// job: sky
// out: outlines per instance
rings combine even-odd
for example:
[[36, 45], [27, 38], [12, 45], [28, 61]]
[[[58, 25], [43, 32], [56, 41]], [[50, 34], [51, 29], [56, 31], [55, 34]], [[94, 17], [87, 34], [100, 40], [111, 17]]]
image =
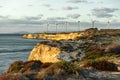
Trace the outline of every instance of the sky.
[[[0, 33], [8, 33], [27, 32], [46, 32], [47, 26], [47, 25], [49, 26], [47, 31], [52, 32], [52, 31], [56, 31], [56, 25], [58, 31], [65, 31], [66, 23], [67, 22], [68, 31], [75, 31], [84, 29], [92, 27], [91, 25], [92, 21], [95, 21], [95, 27], [100, 28], [112, 28], [119, 29], [120, 27], [120, 9], [119, 4], [120, 6], [120, 0], [0, 0]], [[109, 21], [109, 26], [108, 24]]]

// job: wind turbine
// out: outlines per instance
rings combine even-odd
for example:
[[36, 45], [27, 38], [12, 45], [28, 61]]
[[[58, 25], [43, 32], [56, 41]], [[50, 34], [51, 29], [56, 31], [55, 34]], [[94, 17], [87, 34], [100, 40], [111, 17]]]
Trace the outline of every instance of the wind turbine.
[[80, 32], [80, 21], [78, 21], [78, 26]]
[[95, 28], [95, 20], [92, 20], [92, 28]]
[[107, 24], [108, 30], [110, 26], [110, 21], [108, 21]]
[[47, 34], [48, 32], [49, 27], [48, 29], [49, 26], [49, 22], [47, 22]]
[[56, 21], [56, 33], [58, 33], [58, 28], [57, 30], [58, 26], [58, 23]]

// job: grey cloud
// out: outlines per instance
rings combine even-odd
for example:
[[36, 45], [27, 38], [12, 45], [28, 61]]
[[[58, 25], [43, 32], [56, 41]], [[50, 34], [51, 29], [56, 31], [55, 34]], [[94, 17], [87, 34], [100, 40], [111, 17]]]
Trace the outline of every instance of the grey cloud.
[[49, 4], [43, 4], [43, 6], [48, 7], [52, 6]]
[[57, 9], [49, 8], [49, 10], [56, 11], [56, 10]]
[[70, 0], [67, 2], [74, 3], [88, 3], [88, 1], [86, 0]]
[[0, 19], [4, 20], [5, 19], [9, 19], [10, 16], [9, 15], [5, 16], [0, 15]]
[[0, 5], [0, 8], [4, 7]]
[[25, 15], [24, 19], [29, 20], [40, 20], [41, 19], [43, 15], [40, 15], [36, 16], [28, 16], [30, 17], [26, 16]]
[[30, 20], [20, 19], [10, 19], [8, 20], [0, 20], [0, 24], [3, 25], [24, 25], [28, 24], [33, 25], [39, 25], [43, 24], [43, 22], [39, 20], [39, 21], [34, 20]]
[[113, 13], [118, 10], [120, 9], [114, 8], [96, 8], [92, 10], [92, 14], [95, 16], [99, 18], [109, 18], [114, 16], [114, 14]]
[[101, 2], [96, 2], [102, 4], [105, 2], [99, 1]]
[[35, 25], [41, 25], [43, 23], [39, 20], [41, 19], [43, 15], [39, 15], [37, 16], [31, 16], [27, 17], [29, 16], [24, 16], [23, 18], [19, 19], [12, 19], [8, 17], [10, 16], [0, 16], [0, 24], [5, 25], [13, 25], [11, 24], [15, 25], [13, 24], [18, 25], [30, 24]]
[[67, 6], [62, 8], [64, 9], [62, 10], [68, 10], [79, 9], [78, 7], [73, 7]]
[[[16, 32], [24, 31], [33, 32], [40, 32], [38, 33], [42, 32], [46, 32], [46, 25], [48, 21], [49, 20], [34, 20], [18, 19], [11, 19], [7, 20], [0, 20], [0, 33], [6, 33], [13, 32], [11, 33]], [[56, 22], [59, 24], [59, 31], [65, 31], [65, 26], [66, 26], [65, 24], [66, 20], [60, 21], [55, 20], [53, 21], [51, 20], [49, 21], [50, 25], [49, 27], [51, 32], [52, 32], [56, 31], [55, 26], [54, 26]], [[78, 31], [78, 27], [76, 26], [77, 22], [69, 22], [68, 20], [68, 24], [69, 26], [68, 31]], [[81, 30], [88, 28], [92, 27], [91, 26], [91, 22], [82, 22], [81, 20], [80, 27], [81, 25]], [[95, 25], [95, 27], [100, 28], [98, 29], [102, 28], [103, 28], [103, 29], [107, 27], [107, 23], [105, 22], [106, 23], [100, 22], [96, 22]], [[119, 24], [120, 26], [120, 22], [111, 22], [110, 27], [111, 28], [117, 28], [119, 29], [120, 28]], [[10, 29], [11, 30], [8, 30], [8, 26]]]
[[27, 5], [31, 7], [34, 5], [30, 4], [31, 5]]
[[67, 18], [63, 17], [51, 17], [47, 18], [47, 20], [65, 20]]
[[78, 14], [70, 14], [66, 16], [69, 18], [71, 18], [76, 19], [80, 17], [82, 15]]

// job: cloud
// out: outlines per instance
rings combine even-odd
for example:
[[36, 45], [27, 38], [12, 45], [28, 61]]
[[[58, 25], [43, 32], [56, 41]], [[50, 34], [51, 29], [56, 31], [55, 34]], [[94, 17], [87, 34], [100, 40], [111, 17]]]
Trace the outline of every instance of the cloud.
[[65, 20], [67, 18], [63, 17], [50, 17], [46, 19], [49, 20], [55, 20], [53, 21], [58, 20]]
[[71, 18], [76, 19], [80, 17], [82, 15], [78, 14], [70, 14], [66, 16], [69, 18]]
[[0, 5], [0, 8], [4, 7]]
[[42, 21], [38, 20], [33, 20], [19, 19], [9, 19], [7, 20], [0, 20], [0, 26], [3, 25], [7, 25], [12, 26], [17, 25], [15, 26], [20, 25], [27, 25], [25, 24], [29, 25], [30, 23], [31, 26], [36, 25], [42, 25], [44, 23]]
[[44, 20], [41, 20], [41, 19], [43, 15], [39, 15], [37, 16], [31, 16], [27, 17], [29, 16], [24, 16], [23, 18], [17, 19], [10, 18], [10, 16], [0, 16], [0, 26], [2, 26], [3, 24], [3, 26], [7, 25], [12, 26], [17, 25], [15, 26], [21, 25], [25, 25], [27, 24], [30, 25], [28, 24], [33, 25], [41, 25], [44, 23], [42, 21]]
[[99, 18], [109, 18], [114, 16], [113, 12], [114, 14], [114, 12], [120, 10], [116, 8], [107, 8], [101, 7], [103, 8], [96, 8], [92, 10], [92, 15], [93, 15]]
[[24, 19], [29, 20], [40, 20], [41, 19], [43, 15], [40, 15], [36, 16], [31, 16], [27, 17], [29, 16], [24, 16]]
[[10, 16], [9, 15], [5, 16], [0, 15], [0, 19], [5, 20], [5, 19], [9, 19]]
[[49, 4], [43, 4], [43, 6], [48, 7], [52, 6]]
[[[32, 32], [37, 32], [41, 33], [42, 32], [46, 32], [47, 28], [46, 29], [46, 25], [48, 21], [49, 20], [34, 20], [18, 19], [7, 19], [9, 20], [5, 19], [7, 20], [0, 20], [0, 33], [10, 33], [17, 32], [26, 31], [31, 33]], [[52, 32], [56, 32], [55, 22], [56, 24], [56, 21], [59, 25], [58, 30], [59, 28], [60, 33], [61, 31], [64, 32], [65, 30], [65, 26], [66, 26], [65, 24], [66, 20], [61, 21], [55, 20], [54, 21], [50, 20], [49, 23], [50, 24], [49, 27], [49, 31]], [[69, 26], [68, 31], [78, 31], [78, 27], [76, 26], [77, 22], [69, 22], [68, 20], [68, 24]], [[103, 29], [107, 27], [107, 23], [106, 22], [102, 23], [104, 22], [96, 22], [95, 24], [95, 28], [96, 27], [100, 29], [102, 28]], [[91, 26], [91, 22], [81, 22], [80, 25], [81, 26], [81, 30], [88, 28], [92, 27]], [[114, 28], [119, 29], [120, 22], [111, 22], [110, 27], [110, 28]], [[61, 18], [62, 20], [62, 17]]]
[[57, 10], [53, 8], [49, 8], [49, 10], [53, 11], [57, 11]]
[[69, 10], [80, 9], [77, 7], [73, 7], [67, 6], [62, 8], [64, 9], [62, 10]]
[[88, 3], [88, 1], [86, 0], [70, 0], [67, 2], [74, 3]]
[[31, 7], [34, 5], [30, 4], [31, 5], [27, 5]]

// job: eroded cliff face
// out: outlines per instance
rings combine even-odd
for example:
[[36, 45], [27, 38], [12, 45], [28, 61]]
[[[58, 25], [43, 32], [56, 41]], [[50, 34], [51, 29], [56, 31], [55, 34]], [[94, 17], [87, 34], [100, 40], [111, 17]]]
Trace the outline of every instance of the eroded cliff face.
[[82, 49], [78, 48], [79, 46], [77, 43], [69, 42], [52, 41], [45, 41], [40, 43], [39, 43], [35, 46], [31, 52], [29, 57], [28, 60], [29, 61], [35, 60], [39, 60], [43, 63], [54, 63], [58, 62], [62, 60], [67, 61], [80, 61], [84, 56], [84, 52], [80, 50]]
[[28, 57], [29, 62], [31, 60], [39, 60], [44, 63], [48, 62], [53, 63], [60, 61], [55, 57], [60, 54], [61, 50], [59, 48], [55, 47], [54, 47], [40, 43], [36, 45], [31, 52], [29, 58]]

